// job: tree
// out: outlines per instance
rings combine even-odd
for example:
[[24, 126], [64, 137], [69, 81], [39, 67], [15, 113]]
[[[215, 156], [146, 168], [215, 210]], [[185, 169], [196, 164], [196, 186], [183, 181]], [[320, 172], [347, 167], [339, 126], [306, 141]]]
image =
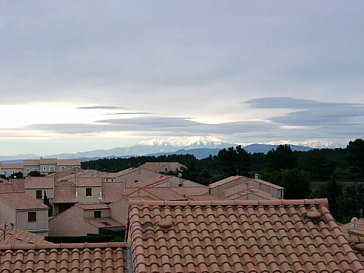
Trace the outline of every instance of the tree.
[[32, 171], [28, 173], [28, 176], [35, 177], [41, 177], [46, 175], [42, 174], [38, 171]]
[[297, 160], [290, 146], [288, 145], [279, 145], [277, 148], [267, 153], [267, 157], [270, 167], [277, 170], [281, 170], [286, 169], [286, 170], [295, 168], [297, 165]]
[[362, 139], [357, 139], [354, 141], [350, 141], [346, 149], [347, 149], [348, 156], [348, 160], [351, 165], [358, 167], [361, 171], [361, 174], [363, 177], [364, 173], [364, 140]]
[[217, 156], [217, 161], [218, 159], [221, 163], [222, 167], [222, 171], [228, 176], [237, 175], [247, 175], [249, 171], [250, 161], [250, 156], [239, 144], [234, 150], [234, 147], [230, 147], [227, 149], [223, 148], [225, 149], [220, 150]]
[[10, 178], [15, 179], [16, 178], [20, 178], [20, 179], [24, 178], [24, 176], [22, 172], [17, 172], [12, 174], [11, 173]]
[[48, 206], [48, 216], [52, 216], [53, 212], [53, 207], [50, 203], [49, 198], [47, 196], [46, 191], [44, 191], [43, 203]]

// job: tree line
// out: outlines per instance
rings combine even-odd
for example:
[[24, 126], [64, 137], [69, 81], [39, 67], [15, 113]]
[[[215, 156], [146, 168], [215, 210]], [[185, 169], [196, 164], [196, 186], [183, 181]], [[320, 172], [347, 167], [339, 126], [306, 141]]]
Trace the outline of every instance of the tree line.
[[325, 197], [329, 199], [329, 207], [331, 212], [338, 221], [347, 221], [354, 216], [361, 216], [361, 210], [364, 206], [364, 187], [361, 182], [364, 181], [364, 140], [358, 139], [349, 142], [346, 148], [326, 149], [314, 149], [306, 152], [294, 151], [287, 145], [281, 145], [265, 154], [261, 153], [250, 154], [240, 146], [225, 148], [219, 151], [218, 155], [205, 158], [200, 160], [191, 155], [146, 156], [123, 158], [100, 159], [81, 163], [83, 169], [96, 169], [102, 171], [115, 172], [132, 167], [137, 167], [147, 162], [171, 162], [176, 161], [186, 166], [181, 172], [183, 178], [192, 180], [206, 185], [233, 175], [242, 175], [252, 177], [258, 174], [261, 179], [283, 186], [285, 190], [285, 198], [289, 199]]

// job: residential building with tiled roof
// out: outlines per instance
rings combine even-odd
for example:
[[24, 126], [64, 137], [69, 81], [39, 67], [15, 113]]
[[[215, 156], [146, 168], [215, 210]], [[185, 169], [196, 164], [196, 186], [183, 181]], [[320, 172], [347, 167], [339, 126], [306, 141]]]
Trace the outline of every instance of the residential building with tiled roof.
[[[231, 176], [224, 179], [213, 183], [209, 185], [209, 192], [221, 198], [234, 199], [241, 199], [241, 194], [245, 195], [251, 191], [251, 198], [247, 198], [252, 200], [259, 199], [267, 200], [272, 199], [283, 199], [284, 195], [284, 188], [278, 185], [259, 179], [255, 179], [243, 176]], [[256, 189], [256, 195], [251, 189]], [[265, 194], [261, 193], [264, 192]]]
[[177, 162], [147, 162], [142, 165], [138, 168], [143, 168], [157, 173], [161, 173], [176, 172], [181, 171], [182, 168], [186, 168], [186, 166]]
[[108, 173], [108, 174], [104, 176], [104, 182], [114, 182], [125, 183], [126, 187], [132, 186], [133, 184], [137, 183], [141, 183], [149, 179], [159, 176], [159, 174], [147, 169], [143, 168], [130, 168], [116, 173]]
[[53, 204], [54, 196], [54, 177], [50, 177], [44, 176], [46, 177], [27, 177], [24, 181], [24, 189], [27, 194], [28, 194], [32, 197], [39, 200], [44, 200], [45, 196], [49, 199], [50, 204]]
[[130, 201], [128, 239], [131, 245], [134, 273], [181, 272], [313, 272], [364, 272], [364, 268], [330, 213], [328, 209], [326, 199], [303, 200], [277, 200], [246, 201], [234, 200], [204, 201]]
[[15, 173], [22, 172], [23, 174], [24, 167], [23, 163], [13, 163], [3, 162], [1, 163], [0, 164], [0, 174], [4, 175], [5, 176], [10, 176], [10, 175]]
[[128, 249], [126, 243], [113, 242], [107, 243], [91, 243], [69, 244], [42, 244], [31, 246], [22, 246], [0, 245], [0, 273], [18, 273], [22, 272], [31, 273], [49, 273], [53, 272], [68, 273], [99, 273], [103, 272], [108, 273], [127, 273], [128, 255]]
[[0, 193], [0, 220], [7, 223], [12, 224], [17, 228], [47, 236], [48, 232], [48, 207], [34, 198], [30, 197], [27, 193], [23, 192], [13, 192], [9, 193]]
[[49, 220], [49, 236], [85, 236], [91, 234], [112, 233], [120, 233], [125, 230], [125, 226], [113, 219], [111, 215], [110, 207], [107, 205], [102, 203], [90, 204], [80, 204], [78, 203]]

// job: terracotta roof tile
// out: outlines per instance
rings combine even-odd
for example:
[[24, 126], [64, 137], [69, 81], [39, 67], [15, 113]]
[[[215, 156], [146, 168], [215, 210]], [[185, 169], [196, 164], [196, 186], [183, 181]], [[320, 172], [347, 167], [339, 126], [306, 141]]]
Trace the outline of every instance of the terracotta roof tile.
[[38, 209], [48, 209], [48, 207], [39, 201], [26, 194], [27, 193], [15, 192], [13, 193], [1, 193], [0, 196], [0, 200], [17, 210]]
[[[31, 233], [27, 231], [16, 228], [10, 225], [8, 225], [6, 229], [5, 235], [5, 239], [4, 240], [3, 232], [1, 232], [2, 233], [0, 237], [0, 245], [27, 245], [52, 244], [52, 243], [45, 240], [44, 236], [39, 235], [37, 234]], [[4, 230], [4, 223], [0, 223], [0, 228], [1, 226], [2, 231]]]
[[58, 272], [84, 272], [95, 273], [99, 272], [114, 273], [127, 273], [125, 256], [126, 248], [126, 243], [85, 243], [83, 244], [68, 244], [46, 245], [40, 245], [25, 247], [19, 247], [10, 245], [6, 246], [0, 246], [0, 270], [2, 273], [21, 272], [31, 273]]
[[82, 203], [77, 203], [76, 206], [84, 210], [88, 210], [103, 209], [109, 209], [109, 206], [103, 203], [88, 204], [84, 203], [80, 204]]
[[44, 188], [53, 189], [54, 187], [54, 177], [30, 177], [25, 179], [24, 184], [25, 189], [35, 189]]
[[[130, 201], [129, 214], [129, 231], [133, 256], [134, 273], [150, 272], [303, 272], [364, 272], [363, 268], [344, 236], [327, 209], [327, 200], [315, 199], [313, 200], [288, 200], [242, 201], [238, 200], [186, 201]], [[319, 218], [311, 218], [308, 214], [311, 208], [321, 214]]]

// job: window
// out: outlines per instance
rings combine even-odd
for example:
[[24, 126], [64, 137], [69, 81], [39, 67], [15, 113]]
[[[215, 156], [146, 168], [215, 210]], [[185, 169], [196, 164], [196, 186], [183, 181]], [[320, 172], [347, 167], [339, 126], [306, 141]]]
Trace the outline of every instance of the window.
[[36, 190], [36, 199], [42, 199], [42, 190]]
[[28, 222], [36, 222], [36, 212], [28, 212]]
[[94, 218], [101, 218], [101, 211], [94, 211]]
[[92, 196], [92, 188], [86, 188], [86, 196]]
[[133, 182], [135, 183], [138, 183], [139, 181], [137, 179]]

